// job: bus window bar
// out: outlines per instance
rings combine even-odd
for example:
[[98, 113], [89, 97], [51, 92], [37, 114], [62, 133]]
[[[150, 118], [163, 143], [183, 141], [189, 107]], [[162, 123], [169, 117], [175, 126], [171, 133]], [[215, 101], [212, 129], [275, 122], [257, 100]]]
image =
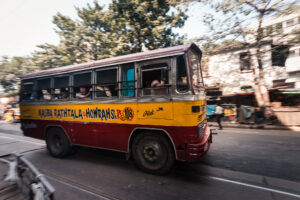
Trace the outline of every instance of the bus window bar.
[[[124, 91], [131, 91], [135, 93], [136, 89], [138, 91], [142, 91], [142, 95], [149, 96], [147, 95], [152, 96], [150, 95], [156, 96], [155, 92], [153, 95], [153, 91], [159, 91], [165, 95], [169, 95], [170, 93], [170, 87], [173, 85], [167, 84], [163, 85], [165, 86], [157, 87], [138, 87], [125, 85], [121, 85], [120, 89], [117, 84], [103, 85], [100, 85], [92, 84], [96, 87], [98, 86], [103, 87], [103, 90], [97, 90], [97, 88], [95, 88], [96, 89], [92, 91], [93, 96], [85, 98], [84, 99], [95, 97], [95, 98], [104, 97], [119, 97], [118, 92], [119, 91], [123, 92]], [[50, 95], [52, 99], [45, 99], [40, 97], [43, 96], [34, 95], [36, 101], [41, 101], [62, 100], [69, 100], [70, 98], [75, 99], [81, 99], [75, 97], [77, 92], [72, 91], [70, 87], [68, 92], [64, 94], [56, 94], [54, 93], [54, 89], [52, 87]], [[109, 96], [98, 96], [96, 95], [101, 93], [102, 92], [109, 92], [112, 94]], [[116, 85], [116, 88], [112, 89], [110, 89], [106, 86], [114, 86], [112, 85]], [[36, 94], [42, 90], [35, 90]], [[129, 82], [136, 82], [134, 81], [126, 81]], [[133, 95], [129, 95], [131, 96], [135, 96], [135, 94]], [[39, 99], [37, 98], [39, 97], [41, 98]], [[120, 82], [123, 83], [125, 82]], [[62, 96], [65, 95], [64, 97]], [[123, 96], [125, 95], [120, 95]]]
[[150, 96], [165, 95], [169, 95], [170, 93], [170, 86], [163, 86], [161, 87], [151, 87], [143, 88], [139, 88], [142, 92], [142, 96]]

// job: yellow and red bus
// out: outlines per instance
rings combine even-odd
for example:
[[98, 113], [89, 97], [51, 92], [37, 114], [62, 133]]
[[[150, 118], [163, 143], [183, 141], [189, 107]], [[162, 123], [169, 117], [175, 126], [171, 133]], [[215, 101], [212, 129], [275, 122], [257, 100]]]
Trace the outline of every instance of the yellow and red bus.
[[136, 162], [140, 169], [155, 174], [163, 174], [170, 170], [176, 160], [183, 161], [196, 161], [200, 159], [208, 152], [212, 138], [210, 130], [205, 119], [206, 115], [206, 99], [200, 63], [202, 53], [196, 44], [188, 44], [173, 47], [138, 53], [52, 69], [26, 74], [21, 77], [20, 103], [21, 115], [21, 125], [24, 135], [45, 140], [50, 154], [55, 157], [64, 157], [70, 154], [73, 148], [77, 146], [87, 146], [124, 152]]

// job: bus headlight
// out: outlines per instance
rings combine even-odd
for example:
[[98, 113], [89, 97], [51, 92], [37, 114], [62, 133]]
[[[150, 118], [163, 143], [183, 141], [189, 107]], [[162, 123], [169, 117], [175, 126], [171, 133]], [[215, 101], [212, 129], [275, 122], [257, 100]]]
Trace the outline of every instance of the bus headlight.
[[204, 123], [200, 123], [198, 126], [198, 137], [201, 137], [204, 133], [205, 128], [205, 124]]

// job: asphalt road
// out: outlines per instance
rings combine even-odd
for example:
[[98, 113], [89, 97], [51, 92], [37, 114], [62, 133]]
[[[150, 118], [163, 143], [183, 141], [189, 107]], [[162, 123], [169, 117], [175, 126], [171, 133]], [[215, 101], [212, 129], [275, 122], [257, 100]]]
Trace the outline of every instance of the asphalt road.
[[21, 130], [20, 127], [20, 123], [14, 123], [1, 120], [0, 121], [0, 131], [1, 133], [5, 133], [15, 135], [23, 135]]
[[21, 135], [17, 128], [18, 124], [0, 125], [0, 132], [5, 132], [4, 128], [9, 128], [8, 134], [0, 134], [0, 153], [15, 150], [23, 153], [48, 179], [56, 189], [56, 199], [174, 199], [300, 199], [300, 162], [299, 158], [300, 144], [300, 132], [281, 131], [236, 129], [228, 129], [220, 132], [214, 138], [214, 142], [208, 155], [203, 161], [196, 163], [177, 163], [172, 172], [166, 176], [154, 176], [138, 171], [131, 161], [126, 161], [123, 154], [95, 149], [81, 148], [78, 153], [64, 159], [56, 159], [49, 156], [42, 141], [31, 140], [16, 135]]
[[219, 134], [214, 138], [214, 142], [210, 151], [201, 164], [204, 163], [211, 166], [230, 169], [230, 170], [239, 171], [266, 176], [268, 176], [300, 182], [300, 132], [296, 132], [279, 130], [246, 129], [236, 129], [232, 128], [219, 131]]

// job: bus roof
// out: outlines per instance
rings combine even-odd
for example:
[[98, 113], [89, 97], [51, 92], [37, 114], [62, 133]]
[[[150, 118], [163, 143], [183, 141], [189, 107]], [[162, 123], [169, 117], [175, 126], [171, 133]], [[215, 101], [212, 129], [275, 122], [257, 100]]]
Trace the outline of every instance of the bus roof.
[[195, 50], [201, 55], [201, 51], [197, 45], [193, 43], [182, 45], [171, 47], [148, 51], [125, 55], [121, 56], [94, 61], [87, 62], [85, 63], [77, 64], [61, 67], [30, 73], [25, 74], [21, 76], [21, 79], [28, 79], [32, 78], [48, 76], [60, 74], [73, 72], [92, 69], [95, 68], [127, 63], [141, 61], [169, 56], [179, 55], [184, 53], [191, 48]]

